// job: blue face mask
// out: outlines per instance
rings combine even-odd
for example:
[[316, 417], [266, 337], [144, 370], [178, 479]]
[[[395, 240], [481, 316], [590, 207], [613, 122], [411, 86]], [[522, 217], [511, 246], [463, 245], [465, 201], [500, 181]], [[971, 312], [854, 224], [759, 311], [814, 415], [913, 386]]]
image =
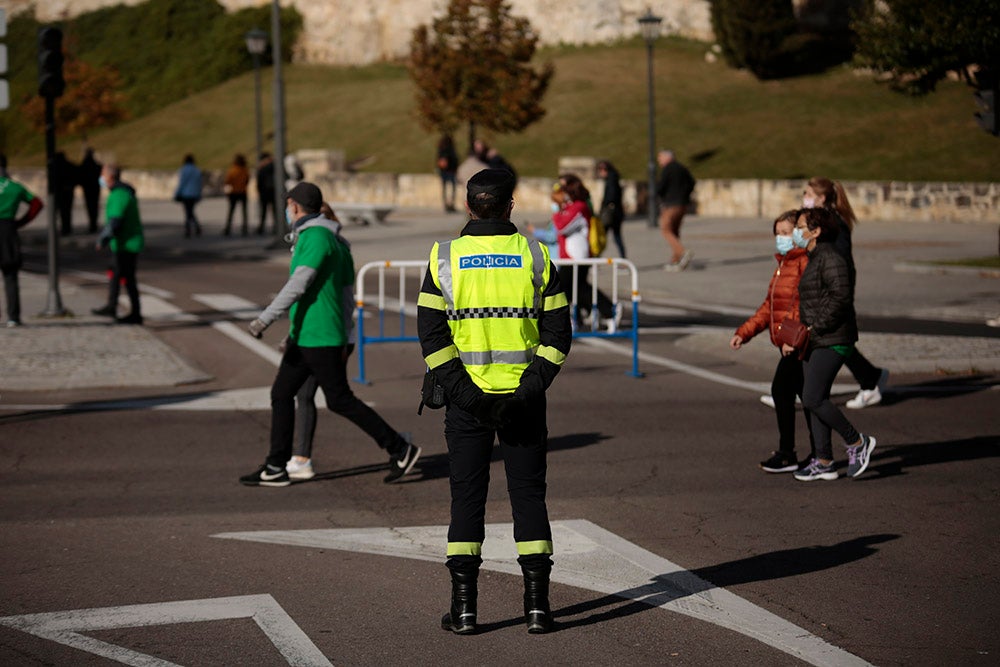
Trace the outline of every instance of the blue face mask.
[[786, 254], [796, 246], [792, 236], [788, 236], [780, 235], [775, 237], [776, 248], [778, 253], [782, 255]]
[[294, 221], [293, 222], [292, 216], [289, 210], [286, 207], [285, 212], [285, 217], [287, 225], [290, 227], [292, 226]]
[[105, 188], [103, 189], [108, 189], [108, 185], [103, 175], [98, 178], [100, 187]]
[[552, 202], [550, 207], [552, 212], [557, 212], [560, 210], [560, 206], [557, 202]]
[[811, 239], [805, 239], [803, 236], [803, 229], [796, 227], [793, 231], [792, 239], [795, 245], [801, 248], [807, 248]]

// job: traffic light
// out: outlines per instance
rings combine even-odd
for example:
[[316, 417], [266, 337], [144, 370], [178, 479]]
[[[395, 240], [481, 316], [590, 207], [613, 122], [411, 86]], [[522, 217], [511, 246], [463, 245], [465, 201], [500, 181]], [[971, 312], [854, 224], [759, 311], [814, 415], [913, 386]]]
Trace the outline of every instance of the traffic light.
[[999, 79], [996, 71], [992, 70], [981, 69], [976, 75], [976, 86], [978, 90], [974, 94], [976, 102], [980, 109], [975, 115], [978, 124], [986, 131], [995, 136], [1000, 136], [1000, 116], [997, 105], [999, 95], [998, 88]]
[[38, 36], [38, 69], [39, 85], [38, 92], [41, 97], [54, 98], [62, 95], [66, 86], [63, 74], [62, 31], [57, 28], [47, 27], [40, 29]]

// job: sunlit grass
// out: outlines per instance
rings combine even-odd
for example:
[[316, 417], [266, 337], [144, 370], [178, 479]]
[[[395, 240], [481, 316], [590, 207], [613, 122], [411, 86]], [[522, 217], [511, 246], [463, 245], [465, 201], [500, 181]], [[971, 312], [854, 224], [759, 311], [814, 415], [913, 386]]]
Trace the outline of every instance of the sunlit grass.
[[[700, 178], [795, 178], [820, 173], [837, 179], [996, 181], [1000, 172], [1000, 141], [980, 130], [973, 119], [975, 107], [969, 87], [955, 82], [943, 82], [936, 93], [919, 99], [900, 95], [845, 66], [819, 75], [761, 83], [749, 74], [705, 61], [706, 44], [662, 39], [655, 52], [657, 145], [672, 147]], [[540, 55], [555, 62], [556, 73], [545, 101], [547, 116], [521, 134], [489, 137], [522, 175], [554, 175], [560, 155], [604, 156], [617, 163], [626, 177], [644, 177], [648, 152], [645, 48], [638, 41], [613, 46], [551, 49]], [[412, 85], [402, 64], [386, 64], [358, 68], [297, 65], [286, 67], [288, 148], [334, 148], [344, 150], [349, 161], [370, 156], [366, 171], [423, 172], [432, 170], [436, 136], [421, 129], [414, 115]], [[223, 167], [237, 151], [251, 156], [254, 150], [253, 78], [249, 73], [149, 115], [92, 136], [91, 143], [132, 167], [177, 167], [185, 153], [193, 152], [203, 166]], [[271, 71], [262, 76], [266, 136], [272, 124]], [[69, 156], [78, 155], [79, 142], [62, 143]], [[467, 127], [455, 133], [460, 149], [466, 147]], [[21, 156], [18, 162], [41, 164], [41, 155]]]

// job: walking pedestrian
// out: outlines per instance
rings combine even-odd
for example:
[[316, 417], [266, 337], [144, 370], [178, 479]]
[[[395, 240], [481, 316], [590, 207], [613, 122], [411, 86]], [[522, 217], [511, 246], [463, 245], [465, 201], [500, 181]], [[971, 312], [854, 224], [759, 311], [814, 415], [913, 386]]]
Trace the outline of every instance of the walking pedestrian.
[[88, 219], [88, 232], [95, 234], [98, 230], [100, 193], [101, 189], [99, 180], [102, 166], [95, 158], [93, 148], [87, 147], [79, 168], [79, 180], [84, 196]]
[[456, 184], [458, 164], [458, 157], [451, 135], [446, 133], [441, 136], [437, 146], [437, 154], [436, 167], [441, 180], [442, 200], [445, 212], [455, 212]]
[[[656, 158], [661, 170], [656, 192], [661, 207], [659, 216], [660, 230], [672, 250], [671, 260], [663, 269], [673, 272], [681, 271], [687, 268], [692, 258], [692, 253], [684, 247], [680, 240], [680, 230], [684, 216], [691, 202], [691, 198], [696, 182], [690, 171], [677, 160], [673, 152], [669, 150], [660, 150]], [[650, 205], [656, 205], [651, 200]]]
[[[799, 321], [798, 288], [799, 280], [808, 262], [807, 250], [794, 246], [793, 232], [798, 216], [797, 209], [781, 214], [773, 223], [773, 232], [777, 251], [775, 255], [778, 265], [770, 281], [766, 298], [751, 317], [738, 327], [730, 342], [730, 347], [737, 351], [759, 333], [768, 330], [773, 344], [782, 352], [778, 332], [786, 316]], [[761, 469], [770, 473], [794, 472], [800, 467], [795, 451], [795, 410], [796, 396], [801, 397], [803, 389], [803, 374], [802, 363], [798, 354], [781, 354], [773, 376], [770, 395], [773, 399], [779, 435], [779, 449], [773, 452], [769, 458], [760, 462]], [[807, 462], [814, 456], [812, 445]], [[805, 416], [808, 427], [809, 414], [806, 410]]]
[[256, 175], [256, 183], [259, 202], [259, 225], [257, 231], [257, 235], [263, 235], [266, 228], [267, 211], [270, 207], [272, 218], [272, 234], [276, 234], [278, 222], [275, 206], [274, 165], [272, 156], [266, 152], [260, 154]]
[[553, 548], [545, 498], [547, 437], [545, 393], [570, 351], [572, 335], [567, 300], [545, 246], [520, 234], [510, 221], [515, 180], [507, 170], [486, 169], [473, 176], [467, 184], [467, 206], [472, 217], [457, 239], [434, 244], [418, 301], [418, 334], [428, 370], [443, 389], [446, 403], [445, 430], [450, 470], [451, 513], [446, 562], [452, 581], [451, 607], [442, 620], [442, 628], [461, 635], [476, 632], [478, 577], [485, 534], [484, 522], [492, 447], [498, 438], [513, 514], [515, 542], [524, 579], [524, 612], [528, 633], [545, 633], [553, 627], [548, 595]]
[[597, 172], [599, 177], [604, 180], [604, 188], [599, 215], [606, 231], [612, 234], [621, 258], [626, 258], [626, 254], [622, 234], [622, 224], [624, 220], [623, 195], [619, 173], [615, 166], [608, 160], [600, 160], [597, 164]]
[[[314, 375], [310, 375], [295, 396], [296, 411], [295, 416], [296, 432], [291, 457], [285, 466], [290, 479], [304, 480], [313, 478], [315, 474], [312, 462], [312, 451], [318, 417], [315, 401], [315, 396], [319, 386], [318, 381]], [[355, 347], [355, 331], [351, 317], [351, 308], [346, 308], [344, 315], [344, 327], [349, 332], [345, 351], [346, 355], [345, 364], [349, 359]], [[319, 210], [323, 216], [334, 225], [338, 240], [350, 250], [350, 243], [340, 235], [342, 227], [334, 212], [325, 201]], [[287, 345], [286, 341], [279, 348], [283, 354]]]
[[109, 246], [114, 260], [109, 286], [108, 303], [104, 306], [91, 311], [96, 315], [115, 317], [121, 282], [124, 281], [131, 308], [129, 315], [114, 318], [118, 324], [142, 325], [143, 321], [136, 275], [138, 257], [144, 246], [144, 236], [135, 189], [121, 180], [121, 168], [115, 164], [105, 164], [102, 168], [101, 185], [109, 190], [106, 205], [106, 223], [95, 245], [99, 249]]
[[[835, 248], [847, 261], [853, 280], [856, 274], [852, 245], [852, 233], [857, 219], [841, 183], [822, 177], [813, 177], [808, 182], [803, 193], [803, 208], [822, 207], [834, 212], [839, 230]], [[881, 403], [889, 375], [888, 369], [875, 367], [855, 346], [853, 353], [846, 359], [845, 364], [860, 385], [859, 391], [855, 397], [847, 401], [846, 406], [851, 409], [860, 409]]]
[[184, 157], [182, 166], [178, 173], [178, 183], [174, 196], [174, 200], [182, 204], [185, 216], [184, 227], [184, 238], [190, 238], [192, 234], [201, 236], [201, 227], [195, 213], [195, 207], [202, 197], [203, 179], [202, 173], [195, 163], [195, 159], [192, 154], [188, 154]]
[[286, 465], [292, 455], [296, 394], [312, 374], [324, 393], [329, 408], [358, 426], [390, 455], [389, 472], [383, 481], [395, 483], [412, 470], [422, 450], [393, 429], [371, 408], [354, 395], [347, 381], [346, 366], [350, 316], [353, 306], [354, 263], [349, 250], [337, 237], [335, 225], [320, 214], [323, 199], [319, 187], [303, 181], [286, 194], [286, 218], [292, 222], [292, 256], [289, 279], [279, 293], [249, 326], [249, 333], [259, 339], [267, 328], [287, 311], [291, 322], [285, 349], [271, 391], [272, 412], [269, 451], [265, 463], [254, 472], [239, 478], [242, 485], [282, 487], [290, 484]]
[[[18, 230], [32, 221], [43, 208], [43, 202], [21, 184], [10, 178], [7, 172], [7, 156], [0, 152], [0, 271], [3, 277], [7, 310], [7, 327], [16, 327], [21, 326], [19, 282], [18, 274], [23, 261]], [[22, 202], [28, 207], [24, 214], [18, 217]]]
[[[809, 423], [815, 449], [815, 458], [793, 475], [799, 481], [834, 480], [839, 476], [833, 464], [831, 430], [835, 430], [843, 438], [848, 456], [847, 476], [858, 477], [867, 469], [876, 440], [873, 436], [860, 434], [829, 397], [835, 377], [847, 358], [852, 354], [857, 337], [857, 326], [853, 300], [854, 290], [853, 274], [846, 259], [835, 248], [840, 226], [833, 212], [824, 208], [804, 209], [798, 218], [793, 235], [794, 242], [807, 250], [809, 260], [799, 281], [800, 321], [810, 329], [810, 336], [803, 364], [804, 381], [802, 395], [803, 408], [809, 411]], [[783, 343], [783, 354], [790, 355], [796, 351]]]
[[224, 177], [224, 190], [227, 196], [229, 205], [223, 235], [230, 236], [233, 214], [237, 206], [241, 206], [242, 220], [242, 236], [247, 236], [248, 232], [247, 203], [247, 190], [250, 178], [249, 172], [246, 165], [246, 158], [241, 154], [236, 154]]

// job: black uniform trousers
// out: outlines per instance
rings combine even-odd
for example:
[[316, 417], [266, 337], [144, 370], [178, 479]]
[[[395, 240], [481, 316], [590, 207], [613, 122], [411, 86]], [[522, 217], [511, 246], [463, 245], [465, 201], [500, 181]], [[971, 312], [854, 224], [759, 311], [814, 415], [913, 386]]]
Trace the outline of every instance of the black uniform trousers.
[[[504, 462], [508, 493], [512, 510], [515, 542], [519, 544], [543, 541], [551, 542], [551, 532], [545, 499], [546, 491], [547, 445], [546, 403], [543, 396], [531, 401], [522, 417], [504, 428], [496, 429], [482, 425], [473, 414], [454, 405], [448, 405], [445, 417], [445, 436], [449, 454], [451, 501], [451, 521], [448, 534], [448, 543], [483, 543], [485, 536], [485, 512], [494, 442], [498, 439], [501, 456]], [[466, 571], [477, 569], [483, 560], [477, 555], [450, 555], [447, 564], [451, 570]], [[518, 560], [522, 564], [551, 564], [550, 553], [521, 554]]]

